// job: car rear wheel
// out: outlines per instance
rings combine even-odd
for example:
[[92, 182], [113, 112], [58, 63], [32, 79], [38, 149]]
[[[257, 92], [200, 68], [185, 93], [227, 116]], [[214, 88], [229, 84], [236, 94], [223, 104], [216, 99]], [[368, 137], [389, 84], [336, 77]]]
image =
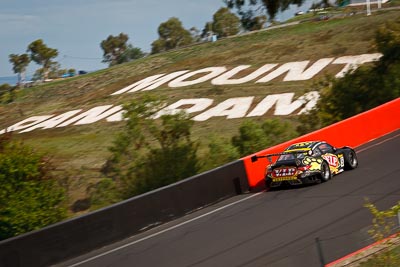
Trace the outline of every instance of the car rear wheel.
[[321, 182], [325, 182], [329, 180], [330, 178], [331, 180], [331, 174], [330, 169], [328, 164], [324, 161], [321, 165], [321, 171], [320, 178]]
[[348, 170], [354, 169], [357, 168], [358, 164], [358, 160], [356, 154], [353, 150], [350, 150], [345, 156], [345, 169]]
[[267, 178], [265, 181], [265, 185], [267, 190], [271, 189], [271, 185], [272, 181], [270, 178]]

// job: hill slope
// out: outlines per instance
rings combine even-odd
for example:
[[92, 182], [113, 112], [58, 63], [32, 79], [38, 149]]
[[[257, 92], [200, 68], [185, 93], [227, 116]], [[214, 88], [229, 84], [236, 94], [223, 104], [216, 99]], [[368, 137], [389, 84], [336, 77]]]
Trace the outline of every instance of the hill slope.
[[[0, 106], [0, 130], [33, 116], [60, 114], [79, 109], [86, 111], [98, 106], [109, 105], [118, 106], [142, 93], [140, 92], [112, 94], [125, 87], [152, 76], [186, 70], [186, 73], [210, 67], [224, 67], [228, 71], [242, 65], [249, 65], [231, 79], [238, 79], [254, 72], [266, 64], [277, 64], [270, 71], [245, 83], [229, 85], [214, 85], [210, 80], [192, 85], [173, 88], [164, 83], [149, 92], [167, 97], [169, 105], [183, 99], [195, 99], [206, 98], [213, 103], [202, 111], [193, 113], [195, 116], [229, 99], [242, 98], [244, 105], [250, 105], [244, 112], [248, 115], [266, 96], [294, 93], [292, 102], [311, 90], [316, 90], [318, 81], [328, 75], [335, 75], [343, 69], [344, 64], [333, 64], [334, 60], [345, 56], [377, 53], [373, 43], [375, 31], [387, 21], [400, 17], [398, 10], [375, 13], [368, 17], [361, 15], [323, 21], [311, 21], [283, 28], [259, 32], [189, 47], [175, 51], [152, 56], [97, 72], [66, 80], [58, 81], [23, 90], [13, 104]], [[107, 147], [111, 144], [116, 132], [122, 128], [124, 122], [109, 122], [102, 120], [95, 123], [47, 129], [39, 129], [15, 135], [39, 150], [54, 155], [54, 164], [58, 170], [66, 170], [75, 178], [72, 182], [72, 200], [80, 198], [85, 194], [86, 186], [101, 177], [99, 170], [109, 154]], [[236, 134], [240, 125], [246, 118], [229, 119], [225, 116], [217, 116], [204, 121], [196, 121], [194, 128], [194, 135], [202, 144], [206, 145], [210, 132], [228, 138]], [[287, 72], [281, 74], [266, 82], [256, 83], [260, 78], [282, 66], [286, 63], [307, 61], [309, 67], [320, 59], [331, 59], [324, 68], [312, 75], [312, 79], [285, 81]], [[276, 116], [276, 110], [272, 108], [262, 114], [251, 119], [260, 120]], [[296, 115], [305, 105], [286, 115], [280, 115], [281, 118], [295, 122]], [[203, 77], [204, 73], [191, 76], [188, 81]]]

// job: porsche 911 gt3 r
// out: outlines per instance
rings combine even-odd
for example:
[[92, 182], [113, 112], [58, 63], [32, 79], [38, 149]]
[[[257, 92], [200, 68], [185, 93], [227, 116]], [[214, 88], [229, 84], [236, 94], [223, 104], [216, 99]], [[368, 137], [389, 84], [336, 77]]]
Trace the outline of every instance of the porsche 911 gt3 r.
[[[358, 165], [358, 160], [355, 151], [350, 147], [336, 148], [326, 142], [318, 141], [305, 142], [297, 143], [290, 146], [281, 153], [267, 155], [265, 156], [252, 156], [252, 162], [257, 161], [258, 158], [268, 158], [270, 162], [266, 169], [265, 181], [267, 188], [274, 187], [278, 187], [284, 184], [295, 185], [315, 183], [326, 182], [334, 175], [338, 174], [346, 170], [355, 169]], [[273, 156], [278, 157], [275, 163], [271, 162]]]

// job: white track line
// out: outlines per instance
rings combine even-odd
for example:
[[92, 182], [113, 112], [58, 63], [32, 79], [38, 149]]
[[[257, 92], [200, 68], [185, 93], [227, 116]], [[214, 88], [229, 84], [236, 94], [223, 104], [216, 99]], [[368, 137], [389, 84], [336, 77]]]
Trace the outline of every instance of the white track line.
[[400, 134], [398, 134], [392, 137], [388, 137], [388, 138], [381, 141], [377, 143], [367, 147], [363, 149], [358, 150], [355, 152], [360, 153], [367, 150], [382, 144], [386, 142], [394, 139], [400, 136]]
[[142, 238], [123, 245], [113, 249], [97, 255], [76, 263], [68, 266], [69, 267], [74, 267], [86, 263], [117, 251], [130, 246], [141, 242], [152, 238], [180, 227], [197, 220], [227, 208], [245, 201], [255, 197], [263, 193], [264, 192], [259, 192], [237, 201], [218, 208], [207, 213], [203, 214], [199, 216], [171, 227], [150, 235]]

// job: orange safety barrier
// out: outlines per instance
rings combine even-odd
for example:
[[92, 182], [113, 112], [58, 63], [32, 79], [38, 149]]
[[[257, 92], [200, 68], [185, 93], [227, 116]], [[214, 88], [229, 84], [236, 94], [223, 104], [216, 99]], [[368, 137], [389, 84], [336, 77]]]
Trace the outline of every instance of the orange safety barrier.
[[289, 146], [294, 143], [313, 140], [318, 140], [325, 141], [337, 147], [347, 146], [356, 147], [394, 131], [400, 129], [400, 97], [385, 104], [342, 121], [331, 125], [311, 133], [307, 134], [286, 142], [269, 148], [243, 158], [244, 163], [250, 188], [252, 189], [265, 187], [264, 183], [265, 169], [268, 163], [266, 159], [262, 158], [255, 162], [251, 162], [251, 156], [262, 156], [274, 153], [279, 153]]

